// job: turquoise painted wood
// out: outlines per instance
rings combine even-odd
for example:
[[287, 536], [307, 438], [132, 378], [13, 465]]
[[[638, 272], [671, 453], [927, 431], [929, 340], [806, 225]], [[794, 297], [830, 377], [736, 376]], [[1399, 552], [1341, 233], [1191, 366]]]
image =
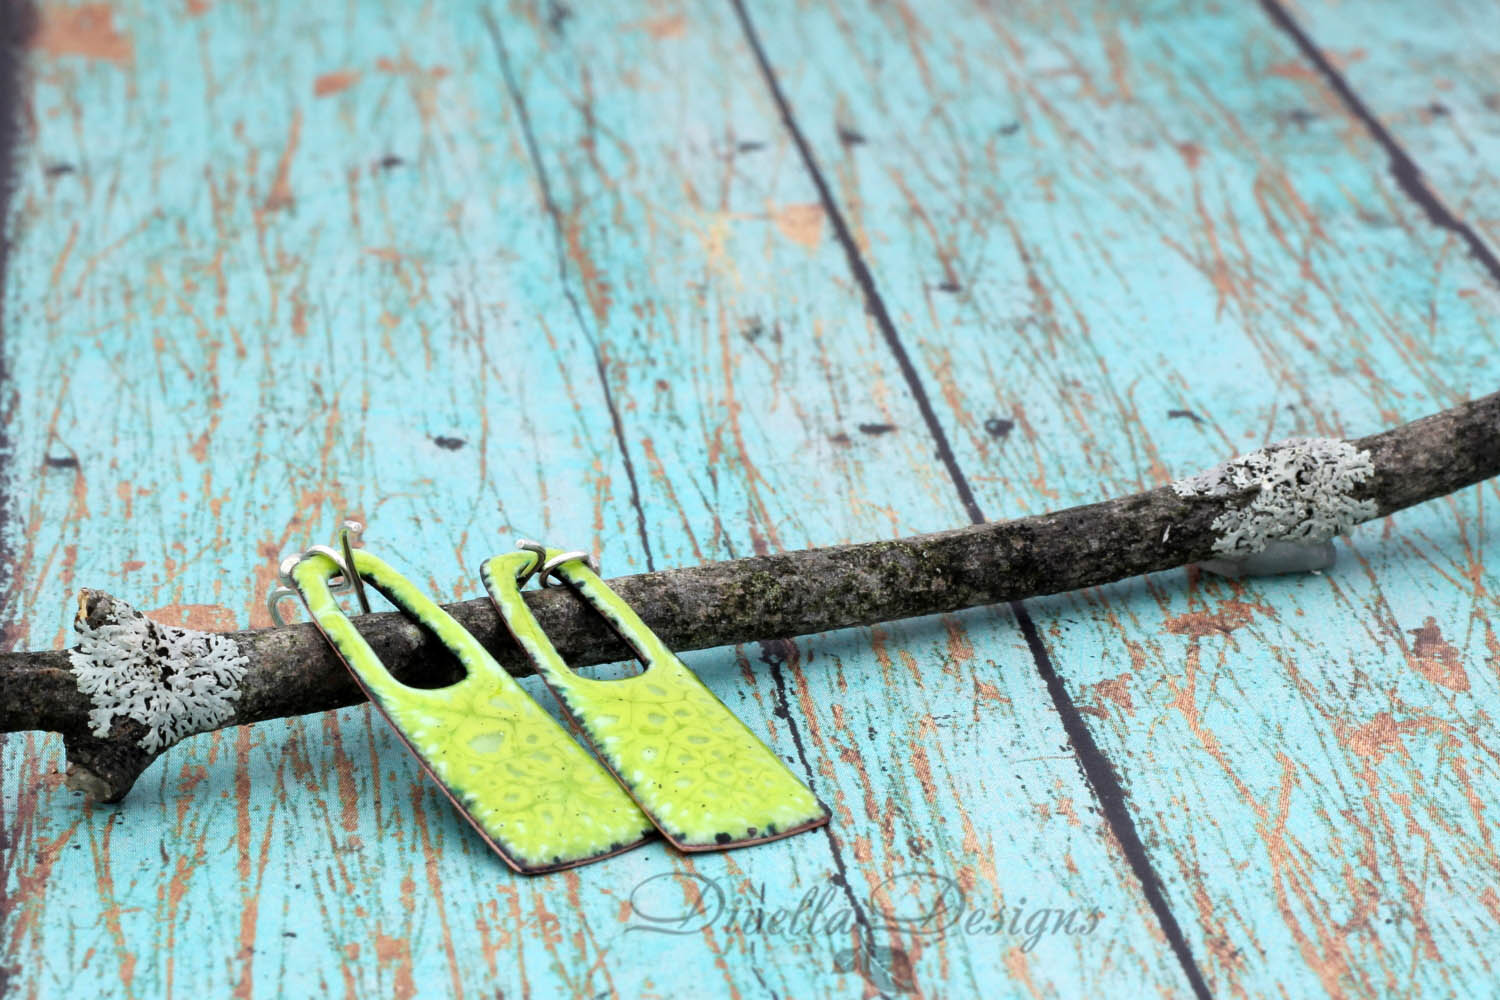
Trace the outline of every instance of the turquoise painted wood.
[[[967, 515], [727, 5], [496, 5], [497, 47], [481, 7], [350, 3], [326, 10], [196, 1], [51, 9], [34, 57], [34, 139], [23, 153], [5, 314], [18, 523], [5, 529], [24, 560], [3, 614], [16, 647], [65, 646], [75, 588], [103, 585], [167, 620], [221, 629], [261, 624], [278, 557], [328, 538], [346, 513], [437, 597], [479, 596], [478, 563], [521, 533], [596, 551], [607, 574], [960, 525]], [[492, 858], [367, 706], [193, 739], [170, 751], [120, 807], [85, 807], [60, 785], [61, 743], [37, 733], [0, 743], [0, 965], [15, 996], [504, 996], [1191, 995], [1191, 986], [1071, 753], [1060, 719], [1009, 611], [983, 609], [944, 618], [688, 655], [689, 666], [829, 801], [834, 821], [823, 831], [730, 854], [681, 857], [658, 843], [581, 870], [523, 880]], [[1257, 9], [1100, 3], [1070, 6], [784, 4], [753, 13], [766, 50], [979, 504], [990, 518], [1028, 513], [1152, 485], [1278, 436], [1369, 431], [1493, 388], [1497, 289], [1389, 178], [1383, 156]], [[1486, 948], [1497, 902], [1491, 704], [1500, 660], [1482, 513], [1492, 484], [1358, 531], [1325, 576], [1229, 584], [1185, 570], [1030, 605], [1053, 663], [1129, 794], [1128, 806], [1195, 961], [1214, 995], [1472, 995], [1494, 978]], [[940, 899], [948, 879], [984, 918], [937, 934], [913, 919]], [[794, 909], [809, 894], [824, 904], [814, 929], [757, 930], [754, 907]], [[1017, 924], [1046, 908], [1094, 915], [1091, 933], [1035, 933]], [[714, 920], [689, 913], [696, 888], [724, 894]]]
[[[872, 263], [876, 278], [940, 401], [939, 414], [987, 514], [1002, 517], [1158, 484], [1233, 451], [1294, 434], [1360, 434], [1493, 390], [1497, 285], [1395, 185], [1383, 154], [1327, 91], [1307, 84], [1297, 49], [1253, 10], [1193, 14], [1173, 4], [1098, 4], [984, 15], [963, 4], [924, 5], [920, 31], [891, 9], [876, 17], [808, 3], [765, 21], [776, 67]], [[1496, 775], [1489, 718], [1495, 694], [1494, 572], [1485, 566], [1483, 503], [1496, 497], [1493, 484], [1357, 532], [1342, 549], [1337, 573], [1233, 584], [1183, 572], [1035, 603], [1054, 661], [1126, 783], [1143, 838], [1215, 995], [1444, 995], [1493, 977], [1484, 945], [1494, 918], [1495, 824], [1486, 807]], [[986, 419], [1015, 421], [1004, 437], [985, 433]]]
[[[1342, 76], [1360, 93], [1383, 126], [1413, 155], [1433, 190], [1493, 247], [1500, 243], [1500, 166], [1484, 152], [1500, 141], [1500, 81], [1497, 76], [1496, 10], [1483, 0], [1443, 0], [1416, 11], [1401, 3], [1385, 1], [1359, 4], [1299, 3], [1297, 13], [1305, 29], [1314, 33], [1332, 56]], [[1311, 78], [1303, 86], [1317, 86]]]

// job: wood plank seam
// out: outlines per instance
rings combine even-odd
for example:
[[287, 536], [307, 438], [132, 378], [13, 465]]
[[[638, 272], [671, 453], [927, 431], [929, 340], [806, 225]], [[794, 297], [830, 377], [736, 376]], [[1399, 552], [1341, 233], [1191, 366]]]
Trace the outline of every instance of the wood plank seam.
[[[803, 733], [791, 708], [786, 679], [782, 669], [789, 659], [797, 655], [797, 646], [789, 641], [784, 640], [777, 642], [761, 642], [761, 660], [769, 667], [773, 683], [777, 716], [786, 723], [794, 744], [794, 751], [803, 772], [810, 781], [816, 779], [817, 773], [809, 757]], [[836, 872], [835, 882], [848, 904], [861, 931], [861, 939], [868, 943], [875, 941], [875, 930], [864, 907], [854, 892], [840, 844], [829, 823], [822, 827]]]
[[[1212, 994], [1167, 898], [1164, 885], [1139, 836], [1115, 767], [1098, 745], [1062, 681], [1024, 603], [1015, 600], [1009, 604], [1062, 723], [1089, 786], [1144, 893], [1148, 903], [1195, 996], [1203, 1000]], [[979, 524], [986, 520], [934, 410], [860, 250], [782, 90], [743, 1], [730, 0], [771, 97], [801, 157], [870, 312], [896, 360], [934, 444], [971, 521]]]
[[485, 26], [495, 51], [509, 98], [516, 109], [520, 132], [551, 226], [560, 283], [575, 320], [591, 349], [601, 389], [628, 482], [631, 506], [636, 517], [638, 532], [648, 570], [656, 571], [634, 463], [625, 439], [619, 408], [610, 385], [607, 369], [596, 332], [587, 322], [577, 295], [567, 277], [568, 267], [561, 213], [553, 194], [546, 166], [537, 143], [524, 96], [515, 77], [499, 26], [491, 10], [487, 7], [482, 10]]
[[[538, 146], [523, 93], [515, 76], [499, 25], [492, 11], [486, 7], [482, 12], [486, 29], [496, 54], [510, 99], [516, 110], [521, 134], [553, 232], [558, 260], [559, 278], [579, 325], [593, 350], [600, 382], [610, 414], [615, 437], [628, 478], [633, 508], [648, 570], [655, 571], [646, 522], [630, 454], [623, 435], [623, 426], [612, 396], [597, 339], [585, 321], [575, 292], [568, 278], [567, 254], [564, 248], [561, 212], [553, 196], [547, 170]], [[830, 823], [822, 827], [837, 875], [836, 882], [867, 942], [874, 941], [874, 928], [847, 875], [848, 865], [842, 853], [842, 846]], [[784, 713], [783, 718], [790, 730], [799, 764], [809, 779], [815, 778], [815, 770], [807, 755], [802, 735], [793, 715], [787, 708], [785, 684], [777, 663], [773, 665], [773, 678]], [[972, 494], [967, 494], [967, 504], [973, 506]]]
[[1389, 158], [1389, 169], [1400, 190], [1419, 206], [1433, 224], [1458, 236], [1491, 279], [1500, 285], [1500, 260], [1472, 226], [1457, 216], [1426, 182], [1420, 168], [1328, 58], [1324, 51], [1299, 25], [1279, 0], [1261, 0], [1261, 6], [1278, 29], [1289, 36], [1304, 56], [1315, 68], [1351, 115], [1361, 123]]

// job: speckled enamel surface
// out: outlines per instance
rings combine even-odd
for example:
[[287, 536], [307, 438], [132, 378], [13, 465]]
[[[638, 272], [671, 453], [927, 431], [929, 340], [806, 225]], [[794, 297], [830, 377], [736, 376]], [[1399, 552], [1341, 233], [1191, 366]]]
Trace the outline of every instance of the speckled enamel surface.
[[828, 821], [828, 812], [808, 787], [671, 652], [618, 595], [580, 561], [564, 562], [556, 572], [630, 643], [647, 667], [639, 676], [600, 681], [580, 676], [567, 667], [541, 630], [522, 598], [515, 578], [537, 559], [524, 552], [493, 557], [482, 568], [485, 585], [506, 623], [596, 749], [665, 836], [683, 849], [704, 849], [764, 841], [818, 826]]
[[335, 562], [320, 554], [303, 559], [292, 572], [293, 582], [316, 623], [412, 750], [502, 857], [519, 871], [548, 871], [601, 858], [639, 844], [650, 835], [650, 823], [604, 768], [576, 743], [482, 647], [472, 635], [386, 563], [367, 552], [356, 550], [354, 559], [362, 578], [436, 635], [457, 656], [467, 672], [465, 679], [442, 689], [411, 688], [391, 676], [333, 598], [327, 581], [339, 572]]

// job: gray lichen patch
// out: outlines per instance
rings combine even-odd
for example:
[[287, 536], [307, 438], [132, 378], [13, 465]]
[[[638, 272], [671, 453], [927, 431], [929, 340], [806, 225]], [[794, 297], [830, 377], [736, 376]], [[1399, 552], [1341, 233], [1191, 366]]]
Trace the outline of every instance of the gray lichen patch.
[[81, 617], [75, 624], [81, 641], [69, 654], [78, 689], [91, 699], [90, 730], [97, 737], [107, 736], [116, 717], [132, 718], [148, 728], [138, 745], [154, 753], [193, 733], [214, 729], [233, 715], [233, 703], [240, 695], [239, 685], [249, 661], [229, 637], [152, 622], [126, 604], [115, 600], [106, 619], [97, 625]]
[[1339, 438], [1292, 438], [1230, 460], [1207, 471], [1171, 484], [1179, 497], [1226, 496], [1257, 487], [1253, 498], [1242, 506], [1226, 510], [1211, 525], [1218, 533], [1213, 550], [1227, 558], [1242, 558], [1263, 551], [1271, 541], [1313, 543], [1325, 541], [1376, 515], [1377, 508], [1373, 500], [1355, 498], [1352, 491], [1375, 472], [1369, 453]]

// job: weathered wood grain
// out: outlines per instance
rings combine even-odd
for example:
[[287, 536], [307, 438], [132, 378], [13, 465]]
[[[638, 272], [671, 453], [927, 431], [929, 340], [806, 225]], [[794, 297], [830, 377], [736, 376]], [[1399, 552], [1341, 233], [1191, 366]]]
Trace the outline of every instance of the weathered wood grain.
[[[1150, 486], [1224, 453], [1289, 435], [1354, 432], [1493, 388], [1497, 288], [1389, 175], [1384, 153], [1271, 22], [1253, 5], [1203, 10], [1168, 3], [1066, 5], [862, 4], [849, 2], [757, 11], [769, 58], [908, 350], [981, 511], [997, 518], [1072, 499], [1100, 484]], [[1215, 995], [1444, 995], [1488, 988], [1497, 860], [1485, 789], [1497, 778], [1491, 712], [1500, 660], [1493, 624], [1495, 573], [1484, 564], [1484, 504], [1497, 494], [1491, 484], [1354, 535], [1338, 570], [1320, 577], [1230, 583], [1187, 572], [1034, 603], [1051, 658], [1100, 745], [1125, 779], [1134, 820]]]
[[[908, 392], [868, 316], [727, 8], [644, 7], [626, 13], [517, 5], [498, 8], [507, 73], [475, 7], [453, 12], [373, 4], [324, 12], [218, 4], [54, 10], [36, 57], [36, 137], [25, 163], [6, 313], [14, 384], [32, 387], [16, 404], [20, 585], [3, 610], [13, 644], [64, 644], [76, 585], [99, 580], [174, 619], [217, 628], [264, 623], [262, 601], [277, 555], [323, 538], [345, 512], [371, 522], [371, 542], [445, 598], [477, 592], [473, 562], [519, 532], [596, 548], [612, 572], [954, 526], [961, 517]], [[924, 995], [1184, 992], [1186, 988], [1066, 749], [1064, 733], [1008, 614], [984, 610], [944, 619], [694, 656], [708, 683], [808, 775], [836, 812], [832, 832], [691, 861], [654, 846], [584, 871], [519, 882], [484, 853], [384, 728], [364, 708], [194, 740], [176, 749], [123, 809], [83, 809], [56, 784], [57, 744], [29, 736], [4, 743], [5, 961], [19, 996], [204, 994], [842, 995], [874, 989], [839, 958], [855, 941], [849, 930], [786, 937], [718, 926], [681, 938], [627, 932], [631, 888], [660, 873], [716, 878], [744, 905], [792, 906], [810, 889], [862, 907], [883, 879], [911, 870], [954, 877], [981, 907], [1100, 909], [1095, 935], [951, 934], [876, 933], [877, 943], [905, 950]]]
[[[3, 608], [13, 644], [63, 643], [75, 584], [98, 581], [202, 625], [254, 624], [276, 553], [322, 538], [346, 510], [372, 518], [373, 540], [447, 597], [474, 591], [465, 565], [513, 532], [591, 542], [614, 572], [951, 526], [965, 513], [760, 83], [727, 9], [661, 6], [624, 13], [500, 7], [512, 78], [508, 88], [478, 13], [351, 7], [325, 14], [197, 5], [54, 12], [37, 54], [36, 139], [26, 166], [5, 315], [16, 398], [20, 586]], [[1382, 153], [1255, 8], [1207, 13], [1163, 4], [1076, 11], [844, 5], [756, 13], [769, 51], [983, 512], [1003, 517], [1142, 487], [1288, 433], [1361, 433], [1492, 388], [1496, 293], [1387, 175]], [[490, 863], [363, 709], [185, 744], [125, 811], [79, 811], [51, 779], [59, 748], [35, 736], [3, 744], [3, 960], [18, 994], [330, 993], [847, 993], [867, 984], [838, 971], [833, 938], [699, 933], [687, 949], [621, 930], [629, 887], [643, 874], [695, 871], [764, 887], [773, 905], [841, 874], [856, 895], [903, 867], [951, 871], [997, 905], [1101, 905], [1109, 914], [1099, 936], [1071, 939], [893, 939], [912, 955], [923, 993], [1049, 995], [1186, 990], [1097, 814], [1007, 614], [976, 614], [694, 658], [717, 691], [833, 792], [841, 839], [764, 848], [701, 865], [645, 852], [547, 883], [475, 879]], [[1356, 535], [1339, 570], [1322, 578], [1234, 584], [1175, 573], [1034, 606], [1065, 687], [1126, 782], [1137, 824], [1210, 984], [1222, 995], [1471, 993], [1487, 982], [1496, 866], [1484, 789], [1493, 781], [1494, 575], [1483, 562], [1485, 488]], [[769, 682], [735, 666], [749, 656], [776, 664]], [[996, 768], [994, 741], [1024, 746]]]
[[[1320, 47], [1333, 71], [1350, 87], [1368, 113], [1414, 163], [1439, 202], [1462, 219], [1492, 248], [1500, 246], [1500, 170], [1490, 153], [1500, 141], [1500, 66], [1496, 39], [1500, 16], [1493, 4], [1477, 0], [1447, 0], [1419, 6], [1387, 1], [1355, 4], [1302, 0], [1288, 9], [1308, 38]], [[1311, 78], [1305, 85], [1316, 87], [1324, 82]]]

